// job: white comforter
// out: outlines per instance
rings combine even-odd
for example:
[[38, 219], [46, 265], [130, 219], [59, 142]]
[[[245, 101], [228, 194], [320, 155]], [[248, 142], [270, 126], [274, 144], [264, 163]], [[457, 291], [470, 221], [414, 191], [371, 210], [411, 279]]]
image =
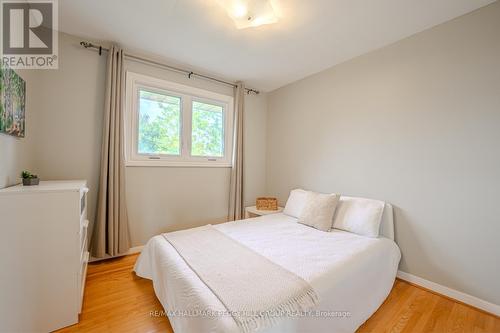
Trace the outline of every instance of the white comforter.
[[[296, 223], [296, 219], [282, 214], [275, 214], [256, 218], [217, 225], [217, 229], [309, 282], [320, 297], [320, 303], [315, 309], [328, 312], [328, 317], [316, 317], [310, 316], [284, 319], [280, 324], [265, 331], [265, 333], [292, 332], [330, 332], [334, 333], [353, 332], [376, 311], [390, 292], [395, 278], [400, 257], [400, 250], [393, 241], [386, 238], [369, 238], [342, 231], [324, 232]], [[239, 332], [238, 327], [231, 316], [189, 316], [189, 314], [207, 310], [211, 313], [223, 313], [227, 310], [220, 301], [187, 265], [170, 244], [161, 236], [155, 236], [148, 242], [136, 264], [135, 271], [139, 276], [153, 280], [155, 292], [166, 311], [181, 311], [182, 313], [170, 314], [169, 318], [175, 333], [222, 332]], [[349, 316], [335, 316], [348, 311]]]

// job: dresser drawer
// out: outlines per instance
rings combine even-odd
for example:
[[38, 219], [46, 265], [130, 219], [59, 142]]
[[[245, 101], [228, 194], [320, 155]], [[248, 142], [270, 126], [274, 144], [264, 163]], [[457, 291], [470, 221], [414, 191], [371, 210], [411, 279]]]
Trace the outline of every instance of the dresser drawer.
[[80, 190], [80, 215], [81, 219], [85, 219], [86, 218], [87, 204], [87, 196], [89, 189], [85, 187]]
[[83, 256], [78, 277], [79, 288], [79, 298], [80, 296], [79, 303], [79, 313], [81, 313], [82, 306], [83, 304], [83, 300], [85, 285], [87, 270], [88, 260], [89, 262], [90, 253], [88, 252], [84, 252], [84, 256]]
[[80, 270], [80, 276], [82, 279], [85, 275], [88, 262], [90, 257], [90, 253], [87, 251], [86, 251], [83, 256], [81, 261]]
[[83, 254], [87, 251], [88, 245], [87, 247], [88, 239], [88, 230], [89, 222], [88, 220], [85, 220], [81, 223], [80, 228], [80, 248], [82, 256], [83, 259]]
[[83, 214], [83, 215], [80, 216], [80, 227], [84, 224], [85, 220], [89, 219], [88, 218], [86, 209]]

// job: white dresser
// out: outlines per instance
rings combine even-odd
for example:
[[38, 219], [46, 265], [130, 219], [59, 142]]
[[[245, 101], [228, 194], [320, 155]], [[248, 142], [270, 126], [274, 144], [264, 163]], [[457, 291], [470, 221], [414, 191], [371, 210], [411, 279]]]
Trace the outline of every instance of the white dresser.
[[39, 186], [14, 186], [0, 190], [0, 332], [47, 332], [77, 323], [82, 303], [86, 272], [89, 255], [88, 246], [87, 194], [88, 190], [86, 181], [42, 181]]

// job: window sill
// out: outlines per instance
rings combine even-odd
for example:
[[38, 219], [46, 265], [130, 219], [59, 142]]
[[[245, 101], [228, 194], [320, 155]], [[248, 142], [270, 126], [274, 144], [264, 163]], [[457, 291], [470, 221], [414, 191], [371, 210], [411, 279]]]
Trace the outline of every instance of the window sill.
[[155, 160], [146, 160], [142, 161], [126, 161], [125, 164], [126, 167], [166, 167], [189, 168], [195, 167], [198, 168], [231, 168], [233, 164], [225, 162], [211, 162], [209, 163], [197, 161], [177, 161]]

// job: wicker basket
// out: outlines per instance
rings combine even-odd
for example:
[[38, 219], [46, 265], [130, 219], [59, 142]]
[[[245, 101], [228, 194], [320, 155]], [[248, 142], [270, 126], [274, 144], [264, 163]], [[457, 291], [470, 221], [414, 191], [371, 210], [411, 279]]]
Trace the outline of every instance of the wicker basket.
[[256, 206], [257, 210], [278, 210], [278, 202], [277, 198], [269, 197], [260, 197], [256, 199]]

